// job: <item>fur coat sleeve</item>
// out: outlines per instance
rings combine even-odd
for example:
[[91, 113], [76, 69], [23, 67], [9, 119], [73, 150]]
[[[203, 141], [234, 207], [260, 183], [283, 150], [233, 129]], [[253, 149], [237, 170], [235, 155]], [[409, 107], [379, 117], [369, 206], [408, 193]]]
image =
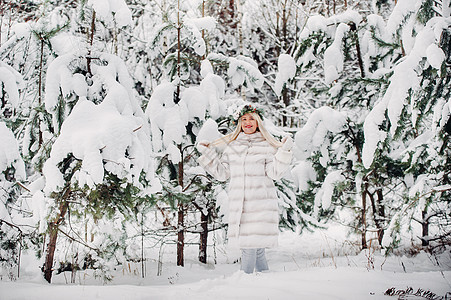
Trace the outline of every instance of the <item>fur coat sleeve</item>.
[[219, 181], [225, 181], [229, 179], [230, 175], [228, 159], [226, 154], [222, 153], [222, 155], [217, 153], [215, 149], [207, 148], [203, 153], [201, 157], [198, 159], [198, 163], [209, 173]]

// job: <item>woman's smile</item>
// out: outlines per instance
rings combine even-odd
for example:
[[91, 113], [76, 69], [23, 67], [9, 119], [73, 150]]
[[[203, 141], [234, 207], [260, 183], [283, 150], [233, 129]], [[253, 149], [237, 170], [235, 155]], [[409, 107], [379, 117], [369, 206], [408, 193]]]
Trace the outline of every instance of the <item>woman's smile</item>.
[[242, 131], [246, 134], [251, 134], [255, 133], [258, 127], [257, 121], [249, 112], [241, 117], [241, 123]]

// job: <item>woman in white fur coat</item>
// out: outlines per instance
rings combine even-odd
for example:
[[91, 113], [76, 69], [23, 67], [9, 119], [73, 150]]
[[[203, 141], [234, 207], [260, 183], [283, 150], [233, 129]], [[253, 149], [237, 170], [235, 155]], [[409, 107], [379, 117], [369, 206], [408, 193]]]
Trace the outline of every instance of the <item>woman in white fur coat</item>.
[[[278, 245], [279, 222], [278, 201], [275, 186], [273, 180], [278, 180], [288, 168], [292, 159], [291, 149], [293, 144], [291, 138], [285, 138], [279, 143], [263, 126], [263, 112], [249, 105], [245, 105], [237, 110], [234, 115], [237, 122], [237, 127], [234, 132], [213, 142], [199, 142], [197, 147], [202, 155], [198, 160], [199, 164], [208, 172], [217, 179], [221, 181], [230, 180], [228, 191], [229, 205], [228, 222], [228, 238], [229, 246], [235, 246], [241, 248], [241, 268], [245, 273], [260, 272], [268, 270], [264, 249], [274, 247]], [[226, 147], [216, 147], [222, 144]], [[219, 148], [225, 149], [220, 152]]]

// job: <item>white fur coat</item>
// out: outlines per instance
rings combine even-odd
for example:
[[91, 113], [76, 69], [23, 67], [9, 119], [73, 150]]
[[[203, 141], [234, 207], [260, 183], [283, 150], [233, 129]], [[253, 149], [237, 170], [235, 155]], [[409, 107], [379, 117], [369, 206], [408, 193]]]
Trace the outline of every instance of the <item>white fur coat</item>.
[[230, 179], [228, 190], [229, 201], [228, 232], [229, 246], [235, 246], [241, 248], [266, 248], [278, 246], [278, 227], [279, 219], [277, 194], [273, 180], [279, 180], [288, 167], [292, 158], [291, 150], [278, 149], [269, 144], [259, 131], [253, 134], [246, 134], [241, 132], [236, 140], [229, 143], [222, 153], [210, 148], [203, 148], [202, 155], [198, 160], [199, 164], [208, 172], [218, 180], [223, 181]]

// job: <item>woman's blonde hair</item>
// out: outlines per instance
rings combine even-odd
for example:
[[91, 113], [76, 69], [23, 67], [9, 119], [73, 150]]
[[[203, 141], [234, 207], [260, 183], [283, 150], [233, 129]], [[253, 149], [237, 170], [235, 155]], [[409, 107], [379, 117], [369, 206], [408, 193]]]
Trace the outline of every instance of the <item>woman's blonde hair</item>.
[[[249, 113], [257, 122], [257, 130], [259, 130], [264, 138], [273, 146], [277, 148], [281, 147], [282, 143], [279, 141], [271, 134], [264, 128], [263, 122], [260, 116], [256, 113]], [[233, 132], [218, 139], [212, 142], [209, 146], [219, 146], [224, 144], [228, 144], [236, 139], [242, 131], [242, 126], [241, 115], [238, 119], [237, 126]]]

